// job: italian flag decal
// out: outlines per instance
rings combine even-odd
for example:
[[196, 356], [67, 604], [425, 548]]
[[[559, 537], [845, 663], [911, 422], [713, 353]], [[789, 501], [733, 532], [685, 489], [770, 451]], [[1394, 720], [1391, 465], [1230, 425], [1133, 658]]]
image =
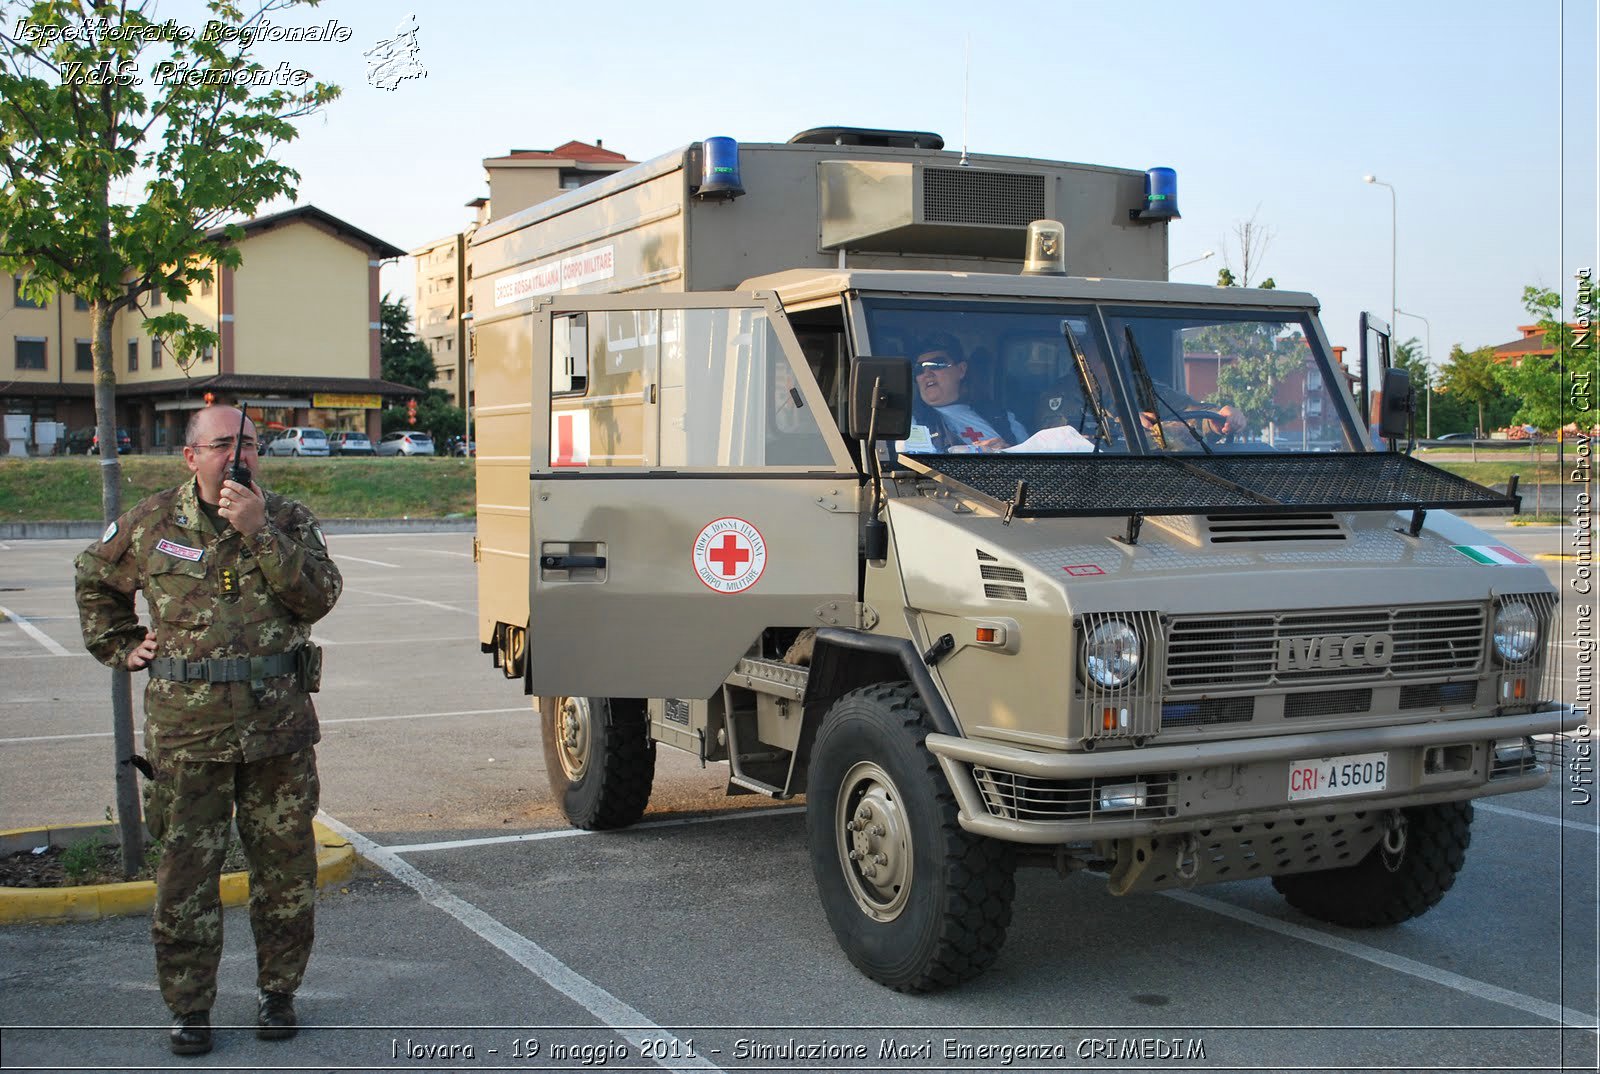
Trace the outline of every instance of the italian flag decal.
[[1451, 546], [1461, 554], [1479, 563], [1489, 565], [1529, 565], [1531, 561], [1506, 546], [1463, 546]]

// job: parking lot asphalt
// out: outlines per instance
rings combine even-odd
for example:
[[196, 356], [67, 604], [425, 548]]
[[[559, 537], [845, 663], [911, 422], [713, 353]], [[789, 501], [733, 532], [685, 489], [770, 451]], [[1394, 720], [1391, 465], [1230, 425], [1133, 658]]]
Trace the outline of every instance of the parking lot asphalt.
[[[895, 995], [859, 975], [838, 950], [817, 902], [804, 843], [803, 804], [724, 796], [726, 770], [663, 749], [650, 813], [639, 827], [609, 834], [567, 829], [545, 783], [538, 729], [527, 700], [477, 649], [470, 534], [373, 534], [330, 537], [348, 584], [340, 606], [315, 631], [327, 648], [320, 754], [325, 821], [342, 829], [366, 858], [359, 877], [319, 898], [319, 940], [299, 1006], [306, 1029], [292, 1042], [258, 1042], [248, 1028], [220, 1032], [216, 1051], [193, 1061], [169, 1056], [145, 919], [0, 929], [0, 1069], [725, 1069], [1594, 1069], [1596, 1062], [1596, 850], [1600, 819], [1560, 784], [1480, 805], [1465, 871], [1437, 909], [1399, 928], [1363, 931], [1324, 926], [1291, 910], [1263, 880], [1118, 900], [1096, 875], [1021, 871], [1007, 946], [987, 975], [953, 992], [923, 997]], [[81, 541], [0, 542], [0, 828], [101, 819], [113, 799], [106, 671], [80, 650], [69, 565]], [[246, 915], [229, 910], [216, 1023], [246, 1024], [253, 1015], [253, 959]], [[1479, 520], [1496, 540], [1545, 557], [1566, 551], [1562, 532]], [[1538, 560], [1559, 585], [1574, 565], [1552, 557]]]

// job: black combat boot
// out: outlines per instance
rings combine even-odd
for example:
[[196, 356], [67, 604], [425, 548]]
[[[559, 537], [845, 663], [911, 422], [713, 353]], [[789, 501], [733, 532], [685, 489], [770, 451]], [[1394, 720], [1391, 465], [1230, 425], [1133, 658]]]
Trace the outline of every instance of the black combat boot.
[[256, 1037], [263, 1040], [278, 1040], [292, 1038], [298, 1030], [292, 994], [261, 991], [259, 999]]
[[208, 1011], [202, 1010], [181, 1015], [175, 1019], [170, 1030], [169, 1041], [171, 1051], [178, 1055], [198, 1055], [208, 1053], [212, 1050], [213, 1040]]

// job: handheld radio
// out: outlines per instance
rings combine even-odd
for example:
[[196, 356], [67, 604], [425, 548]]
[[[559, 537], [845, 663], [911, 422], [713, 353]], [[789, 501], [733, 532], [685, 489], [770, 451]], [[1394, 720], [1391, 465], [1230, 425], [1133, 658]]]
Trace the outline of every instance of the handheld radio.
[[241, 421], [236, 441], [235, 455], [229, 473], [229, 479], [247, 487], [251, 485], [251, 473], [248, 467], [244, 466], [241, 461], [243, 444], [243, 436], [247, 419], [245, 410], [241, 407]]

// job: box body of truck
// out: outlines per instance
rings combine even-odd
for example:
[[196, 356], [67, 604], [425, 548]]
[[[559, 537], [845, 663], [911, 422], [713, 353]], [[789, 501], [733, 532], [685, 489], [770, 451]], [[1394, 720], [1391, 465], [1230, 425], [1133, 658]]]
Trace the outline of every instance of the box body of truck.
[[[631, 823], [645, 807], [657, 743], [729, 765], [729, 793], [806, 794], [812, 857], [824, 906], [845, 951], [869, 976], [900, 989], [940, 988], [978, 973], [999, 950], [1019, 863], [1099, 869], [1118, 894], [1252, 876], [1269, 877], [1306, 912], [1353, 926], [1392, 923], [1431, 907], [1461, 866], [1474, 797], [1533, 788], [1548, 780], [1531, 738], [1577, 725], [1550, 674], [1559, 610], [1548, 579], [1450, 511], [1513, 501], [1371, 442], [1364, 393], [1334, 363], [1310, 294], [1166, 283], [1166, 227], [1141, 172], [877, 144], [741, 146], [742, 198], [715, 191], [700, 143], [493, 224], [475, 238], [480, 642], [538, 701], [551, 781], [573, 822], [592, 828]], [[1019, 274], [1032, 222], [1044, 218], [1067, 273]], [[854, 384], [866, 354], [916, 363], [901, 392]], [[907, 427], [869, 434], [900, 407]], [[1420, 859], [1455, 863], [1424, 878]]]

